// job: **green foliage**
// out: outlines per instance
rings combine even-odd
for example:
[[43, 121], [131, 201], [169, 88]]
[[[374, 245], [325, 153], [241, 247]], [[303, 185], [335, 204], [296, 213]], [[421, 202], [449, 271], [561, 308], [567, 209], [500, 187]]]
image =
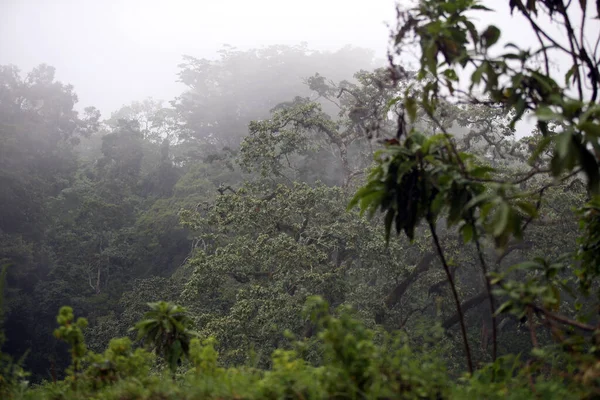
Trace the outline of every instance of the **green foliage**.
[[325, 386], [329, 397], [334, 393], [344, 398], [372, 398], [391, 397], [407, 399], [428, 398], [446, 398], [448, 389], [448, 377], [443, 366], [433, 354], [416, 354], [410, 348], [406, 340], [402, 335], [386, 337], [380, 345], [374, 342], [375, 332], [367, 328], [352, 316], [350, 308], [340, 309], [340, 317], [333, 317], [329, 311], [326, 303], [321, 298], [309, 298], [305, 312], [309, 312], [313, 320], [318, 322], [322, 330], [317, 337], [322, 342], [323, 364], [322, 372]]
[[145, 345], [153, 350], [163, 358], [174, 374], [182, 358], [189, 357], [190, 351], [190, 342], [195, 333], [189, 329], [193, 323], [186, 313], [186, 309], [177, 305], [162, 301], [154, 303], [148, 303], [150, 310], [144, 316], [144, 320], [138, 322], [132, 330], [137, 331], [137, 336], [138, 340], [143, 340]]
[[4, 328], [4, 306], [6, 283], [6, 278], [8, 265], [3, 265], [0, 274], [0, 395], [4, 398], [10, 398], [27, 388], [28, 382], [26, 379], [29, 375], [23, 368], [23, 360], [26, 354], [18, 361], [14, 362], [13, 358], [3, 351], [6, 340]]
[[150, 372], [153, 358], [152, 354], [141, 348], [133, 350], [130, 338], [116, 338], [111, 340], [107, 349], [103, 354], [99, 354], [89, 353], [86, 358], [86, 363], [88, 366], [83, 373], [83, 379], [91, 384], [92, 389], [96, 390], [124, 379], [142, 379], [147, 377]]
[[65, 342], [71, 346], [70, 354], [71, 356], [71, 364], [68, 370], [69, 375], [74, 380], [80, 372], [82, 367], [82, 362], [86, 354], [87, 350], [82, 330], [88, 326], [88, 321], [84, 318], [79, 318], [75, 321], [72, 307], [64, 306], [60, 310], [56, 319], [60, 327], [54, 330], [54, 335], [56, 338]]
[[217, 341], [212, 337], [201, 341], [199, 338], [193, 338], [190, 343], [189, 358], [195, 369], [195, 373], [199, 375], [210, 376], [217, 376], [223, 374], [223, 369], [218, 367], [218, 353], [214, 347]]
[[[532, 66], [534, 53], [511, 43], [506, 46], [508, 52], [494, 55], [489, 51], [500, 39], [501, 31], [493, 25], [478, 33], [470, 16], [472, 12], [491, 11], [474, 0], [451, 2], [422, 0], [413, 8], [399, 12], [399, 25], [395, 40], [398, 55], [415, 42], [421, 49], [419, 81], [404, 91], [404, 108], [413, 126], [410, 130], [403, 129], [401, 121], [396, 139], [388, 140], [386, 148], [378, 153], [366, 185], [358, 191], [350, 204], [373, 216], [378, 209], [385, 213], [384, 225], [388, 241], [392, 224], [412, 240], [421, 219], [426, 221], [452, 292], [462, 335], [468, 371], [473, 374], [474, 369], [464, 308], [470, 306], [469, 301], [461, 303], [448, 252], [439, 241], [437, 219], [442, 217], [448, 228], [457, 227], [465, 242], [474, 242], [490, 308], [493, 337], [493, 360], [497, 357], [497, 318], [509, 312], [528, 325], [533, 348], [534, 372], [551, 370], [548, 385], [540, 379], [539, 390], [552, 390], [562, 378], [552, 360], [560, 359], [570, 372], [563, 383], [575, 386], [589, 397], [597, 391], [596, 372], [590, 365], [597, 365], [596, 340], [599, 330], [597, 318], [583, 312], [588, 307], [597, 311], [597, 299], [583, 303], [581, 298], [588, 296], [597, 276], [597, 224], [597, 195], [600, 185], [599, 151], [600, 143], [596, 134], [600, 121], [596, 102], [599, 77], [595, 62], [588, 56], [582, 26], [580, 37], [573, 31], [567, 9], [578, 5], [530, 1], [525, 5], [520, 1], [511, 1], [510, 6], [528, 20], [542, 47], [535, 52], [545, 58], [545, 68]], [[483, 247], [490, 242], [502, 259], [510, 250], [510, 244], [523, 239], [524, 231], [539, 219], [544, 193], [564, 182], [575, 184], [578, 173], [585, 176], [591, 201], [581, 210], [583, 235], [578, 252], [564, 254], [552, 260], [539, 256], [495, 273], [490, 273]], [[510, 129], [530, 110], [535, 113], [540, 139], [528, 142], [533, 155], [527, 158], [528, 170], [516, 177], [507, 176], [492, 165], [489, 155], [461, 152], [462, 143], [450, 133], [451, 124], [446, 123], [449, 110], [461, 110], [461, 103], [502, 108], [511, 118]], [[534, 21], [538, 15], [537, 4], [549, 15], [564, 20], [571, 45], [570, 49], [560, 46]], [[565, 53], [574, 61], [563, 86], [551, 77], [548, 59], [554, 51]], [[562, 348], [557, 353], [552, 346], [542, 346], [538, 337], [539, 324], [549, 330], [553, 339]], [[467, 91], [461, 89], [460, 71], [474, 67]], [[418, 124], [419, 111], [428, 117], [427, 124]], [[584, 83], [596, 88], [590, 94], [582, 91]], [[581, 2], [579, 8], [586, 20], [586, 4]], [[498, 149], [497, 144], [483, 133], [487, 142]], [[580, 293], [574, 291], [573, 282], [579, 282]], [[502, 299], [502, 305], [496, 310], [496, 299]], [[524, 373], [527, 369], [520, 365], [517, 374]], [[544, 39], [555, 45], [545, 48]], [[531, 390], [537, 391], [537, 384], [531, 383]], [[587, 80], [580, 73], [588, 70]], [[579, 91], [571, 91], [573, 83]]]
[[[401, 146], [391, 145], [376, 154], [377, 166], [370, 172], [367, 185], [359, 190], [349, 204], [350, 209], [359, 204], [362, 212], [368, 211], [371, 218], [378, 209], [385, 213], [385, 227], [387, 241], [393, 224], [398, 234], [402, 230], [413, 241], [416, 228], [423, 219], [433, 223], [444, 209], [448, 211], [447, 220], [450, 225], [457, 224], [461, 219], [468, 218], [468, 212], [463, 211], [466, 205], [483, 192], [483, 186], [479, 183], [463, 179], [458, 167], [452, 166], [454, 159], [468, 170], [472, 170], [477, 175], [485, 176], [488, 170], [473, 163], [467, 154], [448, 154], [443, 135], [427, 137], [415, 132]], [[501, 215], [505, 227], [511, 216], [508, 210]], [[498, 236], [504, 234], [505, 228], [497, 230]], [[463, 232], [468, 227], [472, 228], [471, 224], [462, 226]]]
[[436, 354], [424, 349], [419, 352], [413, 351], [404, 335], [384, 335], [383, 341], [376, 339], [379, 333], [365, 327], [348, 308], [340, 309], [338, 317], [332, 314], [326, 302], [315, 296], [307, 301], [304, 313], [318, 328], [317, 346], [324, 355], [321, 365], [313, 366], [302, 357], [307, 341], [296, 342], [293, 350], [277, 349], [272, 355], [272, 367], [268, 370], [245, 367], [218, 368], [218, 355], [214, 348], [215, 341], [212, 337], [202, 341], [192, 338], [190, 353], [190, 370], [179, 380], [161, 379], [162, 373], [152, 373], [150, 369], [152, 356], [143, 349], [133, 350], [128, 338], [113, 339], [104, 354], [89, 353], [86, 357], [87, 368], [83, 371], [77, 385], [69, 385], [64, 382], [48, 383], [35, 387], [26, 392], [9, 392], [18, 398], [55, 399], [120, 399], [124, 398], [151, 399], [155, 398], [178, 399], [206, 398], [211, 399], [302, 399], [347, 398], [375, 399], [383, 398], [418, 399], [506, 398], [515, 399], [531, 398], [531, 384], [535, 380], [535, 394], [548, 398], [585, 398], [590, 392], [585, 387], [535, 374], [535, 364], [522, 362], [518, 357], [510, 356], [503, 357], [479, 370], [471, 378], [464, 378], [459, 382], [452, 382]]
[[[579, 279], [579, 283], [584, 293], [589, 294], [600, 274], [600, 197], [597, 196], [579, 210], [580, 220], [580, 228], [582, 232], [579, 242], [579, 249], [577, 254], [577, 258], [581, 263], [578, 269], [575, 273]], [[595, 295], [600, 296], [600, 291]]]
[[157, 397], [167, 399], [217, 398], [238, 399], [265, 399], [378, 398], [391, 396], [404, 399], [447, 398], [450, 388], [443, 366], [429, 354], [417, 354], [411, 351], [406, 341], [400, 337], [390, 338], [381, 344], [373, 343], [375, 332], [367, 328], [352, 316], [350, 309], [341, 310], [338, 318], [329, 313], [328, 305], [321, 298], [311, 298], [306, 307], [306, 315], [321, 329], [316, 343], [325, 355], [321, 366], [314, 367], [300, 356], [305, 343], [301, 341], [296, 343], [297, 350], [278, 349], [272, 355], [272, 369], [266, 370], [245, 367], [231, 368], [218, 368], [218, 356], [214, 348], [215, 341], [211, 338], [201, 341], [196, 338], [191, 340], [190, 353], [191, 368], [179, 382], [169, 379], [160, 379], [161, 374], [150, 373], [151, 355], [142, 349], [132, 350], [131, 342], [128, 338], [113, 339], [104, 354], [89, 353], [86, 357], [87, 368], [82, 372], [78, 385], [66, 385], [62, 382], [43, 384], [27, 392], [22, 398], [52, 399], [71, 399], [88, 398], [109, 399], [126, 398], [149, 399]]

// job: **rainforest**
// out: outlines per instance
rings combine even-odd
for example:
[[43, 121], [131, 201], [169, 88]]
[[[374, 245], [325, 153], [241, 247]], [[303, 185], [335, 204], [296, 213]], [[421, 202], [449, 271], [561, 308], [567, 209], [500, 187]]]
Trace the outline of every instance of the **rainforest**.
[[[305, 43], [238, 48], [224, 45], [213, 58], [182, 56], [176, 78], [183, 90], [171, 100], [139, 99], [109, 112], [78, 103], [77, 88], [57, 78], [61, 71], [46, 63], [25, 71], [10, 63], [0, 66], [0, 398], [13, 399], [600, 399], [600, 98], [600, 2], [555, 0], [414, 0], [391, 6], [387, 56], [377, 58], [372, 49], [351, 45], [334, 50], [315, 49]], [[512, 41], [499, 21], [515, 21], [529, 41]]]

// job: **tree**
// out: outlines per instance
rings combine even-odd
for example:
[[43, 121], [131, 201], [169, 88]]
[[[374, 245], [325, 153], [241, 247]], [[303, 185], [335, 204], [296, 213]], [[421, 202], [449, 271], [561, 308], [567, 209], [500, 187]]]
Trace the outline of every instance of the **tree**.
[[[530, 24], [532, 35], [539, 40], [540, 47], [533, 52], [511, 43], [508, 52], [498, 55], [491, 50], [500, 37], [501, 31], [492, 25], [478, 32], [468, 13], [491, 10], [472, 0], [453, 2], [423, 0], [414, 8], [399, 11], [399, 24], [395, 40], [397, 53], [414, 43], [419, 46], [421, 54], [419, 74], [420, 85], [407, 89], [401, 98], [410, 122], [415, 122], [419, 112], [424, 112], [440, 134], [434, 135], [418, 126], [403, 131], [402, 140], [388, 144], [376, 157], [376, 165], [363, 188], [358, 191], [351, 205], [359, 204], [363, 210], [373, 213], [379, 209], [385, 213], [385, 229], [388, 235], [393, 227], [412, 239], [419, 224], [423, 222], [432, 236], [452, 293], [463, 338], [467, 369], [472, 373], [474, 368], [464, 314], [466, 303], [461, 303], [446, 249], [440, 243], [438, 223], [442, 220], [461, 233], [465, 242], [475, 244], [493, 320], [493, 358], [496, 359], [497, 320], [499, 314], [510, 313], [528, 322], [537, 368], [549, 368], [554, 377], [570, 382], [597, 385], [597, 374], [590, 365], [597, 356], [590, 347], [569, 348], [561, 355], [582, 371], [564, 378], [548, 364], [551, 352], [549, 348], [540, 349], [537, 326], [542, 325], [563, 345], [571, 341], [564, 336], [579, 331], [578, 340], [592, 347], [600, 327], [587, 313], [596, 307], [595, 299], [588, 298], [587, 304], [561, 300], [561, 291], [571, 292], [577, 285], [585, 287], [598, 278], [597, 269], [587, 262], [579, 263], [572, 252], [552, 260], [542, 256], [493, 273], [482, 248], [490, 245], [502, 254], [509, 251], [514, 240], [521, 240], [527, 228], [539, 220], [547, 199], [543, 196], [564, 183], [570, 191], [580, 176], [586, 177], [589, 203], [584, 210], [595, 210], [600, 180], [598, 162], [600, 109], [596, 103], [600, 60], [585, 38], [583, 23], [580, 35], [575, 32], [569, 11], [579, 7], [585, 21], [589, 18], [587, 2], [531, 1], [525, 5], [520, 0], [510, 1], [511, 10], [523, 15]], [[529, 110], [535, 113], [538, 130], [531, 143], [533, 150], [528, 160], [528, 169], [515, 177], [491, 167], [486, 159], [463, 151], [440, 118], [448, 104], [452, 107], [461, 103], [502, 109], [511, 117], [510, 128]], [[540, 12], [560, 20], [569, 44], [564, 46], [541, 29], [537, 21]], [[553, 52], [566, 53], [573, 62], [562, 84], [552, 78], [548, 64]], [[583, 211], [582, 226], [593, 226], [596, 213]], [[467, 82], [470, 88], [463, 90], [461, 69], [475, 68]], [[596, 237], [588, 234], [579, 241], [587, 244]], [[543, 65], [533, 63], [535, 54], [542, 55]], [[496, 299], [503, 299], [503, 304], [497, 308]], [[591, 89], [588, 93], [582, 89], [587, 83]]]
[[309, 95], [309, 91], [302, 79], [319, 72], [337, 80], [347, 79], [358, 69], [371, 66], [373, 56], [369, 50], [348, 47], [333, 53], [313, 51], [304, 45], [296, 46], [283, 46], [282, 45], [243, 51], [226, 45], [220, 52], [220, 58], [214, 61], [186, 56], [180, 67], [179, 78], [189, 89], [172, 103], [184, 125], [179, 138], [189, 145], [201, 145], [210, 153], [225, 146], [232, 148], [236, 148], [247, 131], [249, 121], [265, 118], [271, 108], [282, 102], [297, 96]]
[[47, 358], [54, 345], [46, 334], [53, 321], [54, 310], [61, 304], [55, 304], [50, 312], [45, 314], [38, 306], [39, 285], [53, 269], [55, 259], [52, 249], [46, 246], [46, 234], [53, 224], [50, 209], [51, 200], [72, 183], [76, 172], [77, 164], [73, 148], [80, 138], [90, 134], [98, 128], [99, 112], [90, 106], [80, 114], [75, 109], [77, 98], [72, 86], [56, 81], [54, 68], [47, 65], [40, 65], [23, 77], [15, 66], [0, 66], [0, 188], [0, 259], [4, 265], [8, 263], [7, 282], [12, 294], [7, 298], [6, 333], [12, 355], [21, 355], [33, 347], [26, 362], [28, 366], [36, 366], [35, 372], [42, 370], [38, 366], [47, 365]]
[[195, 336], [194, 332], [190, 330], [192, 323], [184, 307], [161, 301], [147, 304], [150, 309], [144, 316], [145, 319], [137, 323], [132, 330], [137, 330], [138, 340], [143, 340], [145, 345], [150, 348], [163, 357], [173, 374], [174, 374], [182, 358], [189, 356], [190, 343], [191, 339]]
[[[389, 128], [390, 124], [381, 122], [383, 118], [392, 108], [388, 104], [402, 84], [391, 84], [385, 80], [385, 70], [377, 70], [371, 73], [364, 71], [355, 74], [357, 84], [344, 80], [337, 84], [318, 74], [306, 80], [317, 99], [312, 101], [308, 98], [296, 97], [292, 101], [279, 104], [271, 110], [272, 114], [270, 118], [251, 122], [249, 126], [249, 135], [244, 139], [240, 148], [240, 161], [242, 166], [248, 170], [260, 172], [263, 176], [272, 175], [282, 178], [289, 182], [296, 180], [320, 180], [347, 187], [355, 177], [362, 173], [370, 157], [372, 148], [365, 138], [372, 130]], [[328, 114], [317, 100], [330, 103], [335, 107], [335, 113]], [[316, 164], [328, 165], [325, 170], [315, 177]]]

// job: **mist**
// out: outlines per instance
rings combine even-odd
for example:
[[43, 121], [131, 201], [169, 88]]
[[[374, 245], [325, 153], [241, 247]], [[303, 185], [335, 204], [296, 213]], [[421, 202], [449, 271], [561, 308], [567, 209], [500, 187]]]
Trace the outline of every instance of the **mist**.
[[296, 3], [273, 1], [233, 1], [211, 2], [188, 0], [163, 1], [111, 0], [101, 2], [89, 0], [1, 0], [0, 5], [0, 64], [15, 64], [23, 71], [28, 71], [43, 62], [56, 67], [58, 80], [74, 84], [80, 101], [79, 107], [94, 105], [105, 115], [132, 101], [152, 97], [156, 99], [170, 100], [181, 93], [183, 86], [177, 83], [177, 66], [182, 60], [182, 55], [212, 59], [218, 58], [218, 51], [226, 44], [245, 50], [278, 44], [297, 45], [306, 42], [309, 48], [315, 50], [335, 51], [347, 45], [373, 49], [377, 58], [385, 59], [389, 30], [386, 24], [394, 17], [394, 1], [384, 0], [367, 4], [360, 1], [322, 1], [312, 0]]

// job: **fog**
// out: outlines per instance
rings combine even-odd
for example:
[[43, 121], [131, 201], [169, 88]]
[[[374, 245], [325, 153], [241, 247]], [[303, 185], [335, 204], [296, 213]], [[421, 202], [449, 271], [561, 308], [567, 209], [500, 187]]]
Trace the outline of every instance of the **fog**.
[[168, 100], [182, 93], [183, 86], [177, 83], [177, 67], [185, 53], [197, 58], [216, 58], [218, 50], [226, 43], [246, 50], [276, 44], [294, 45], [306, 41], [309, 48], [317, 50], [336, 50], [348, 44], [373, 49], [380, 58], [386, 55], [388, 33], [386, 22], [392, 21], [395, 16], [393, 0], [378, 0], [374, 2], [336, 0], [320, 1], [285, 2], [269, 0], [243, 1], [238, 0], [217, 2], [186, 0], [160, 1], [155, 0], [0, 0], [0, 64], [16, 64], [24, 73], [43, 62], [56, 67], [57, 79], [73, 84], [79, 97], [79, 108], [93, 104], [106, 115], [127, 103], [148, 97]]
[[[181, 94], [185, 87], [177, 81], [177, 71], [183, 55], [212, 59], [218, 58], [218, 51], [228, 44], [244, 50], [277, 44], [294, 45], [305, 43], [312, 50], [335, 51], [347, 45], [372, 49], [377, 59], [384, 59], [388, 47], [389, 25], [394, 23], [396, 0], [378, 0], [374, 2], [334, 0], [309, 0], [294, 3], [269, 0], [243, 1], [239, 0], [215, 2], [187, 0], [160, 1], [156, 0], [107, 0], [102, 2], [89, 0], [0, 0], [0, 65], [15, 64], [24, 74], [43, 62], [55, 67], [57, 79], [73, 85], [79, 99], [77, 110], [93, 104], [106, 117], [126, 104], [149, 97], [168, 101]], [[478, 14], [480, 25], [494, 24], [502, 28], [502, 42], [534, 43], [535, 38], [527, 34], [527, 23], [522, 17], [511, 18], [507, 2], [487, 0], [482, 2], [500, 13]], [[533, 126], [525, 119], [518, 126], [518, 137], [527, 134]], [[553, 60], [556, 71], [564, 74], [565, 56], [561, 54], [559, 58]], [[587, 29], [592, 37], [598, 37], [598, 27], [590, 24]], [[550, 33], [557, 28], [549, 21], [544, 22]]]

